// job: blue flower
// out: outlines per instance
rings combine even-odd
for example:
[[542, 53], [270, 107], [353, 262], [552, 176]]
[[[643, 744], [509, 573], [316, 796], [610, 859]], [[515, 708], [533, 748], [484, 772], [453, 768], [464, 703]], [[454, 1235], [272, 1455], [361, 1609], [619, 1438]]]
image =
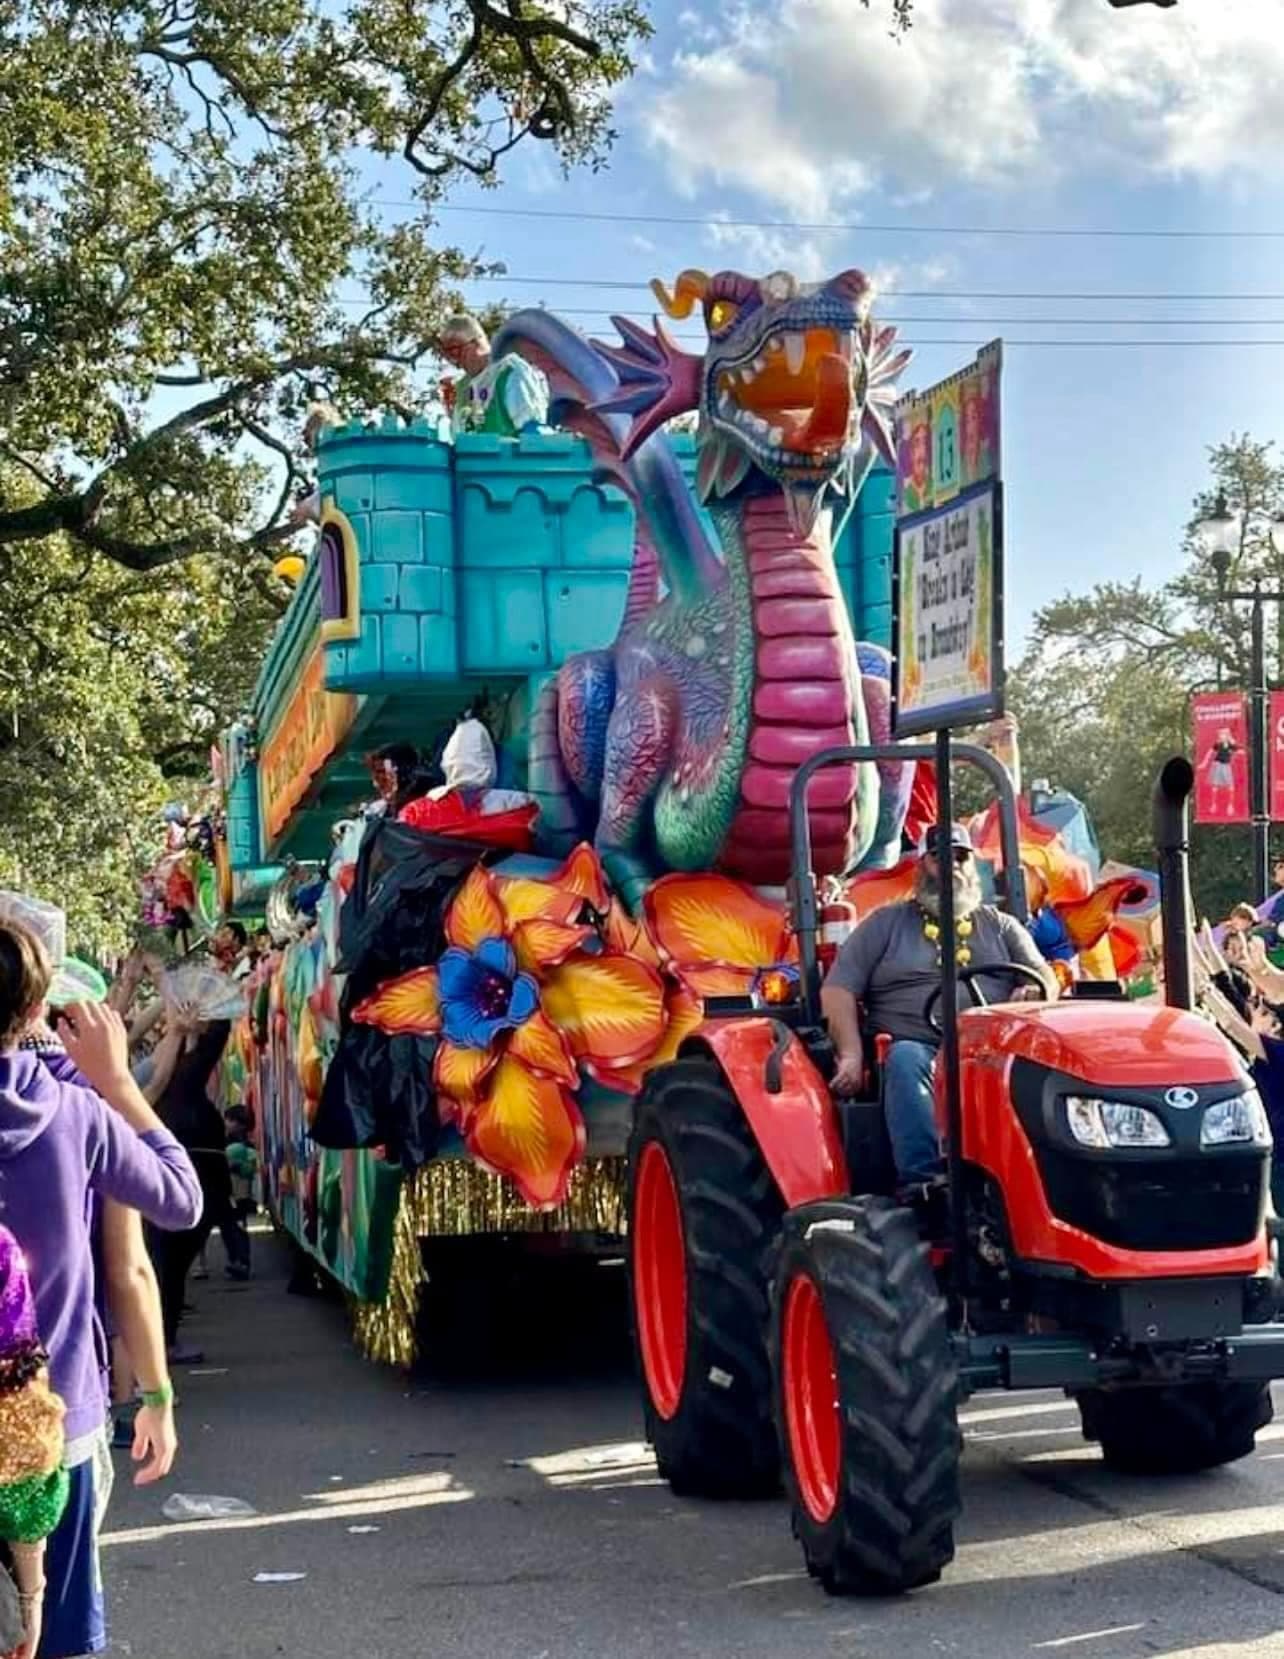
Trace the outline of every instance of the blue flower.
[[510, 944], [501, 938], [483, 939], [472, 953], [456, 946], [448, 949], [439, 960], [438, 971], [442, 1010], [442, 1027], [445, 1037], [459, 1046], [487, 1051], [501, 1031], [519, 1028], [537, 1011], [539, 998], [537, 982], [529, 975], [517, 971], [515, 955]]

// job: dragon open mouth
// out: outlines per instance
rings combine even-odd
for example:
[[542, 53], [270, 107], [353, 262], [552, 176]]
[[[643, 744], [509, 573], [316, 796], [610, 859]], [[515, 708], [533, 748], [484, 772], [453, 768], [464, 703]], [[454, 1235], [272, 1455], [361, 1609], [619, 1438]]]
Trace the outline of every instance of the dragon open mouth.
[[852, 410], [851, 334], [821, 327], [803, 329], [783, 327], [762, 340], [755, 356], [733, 366], [721, 366], [715, 375], [717, 416], [756, 445], [812, 462], [830, 458], [848, 442]]

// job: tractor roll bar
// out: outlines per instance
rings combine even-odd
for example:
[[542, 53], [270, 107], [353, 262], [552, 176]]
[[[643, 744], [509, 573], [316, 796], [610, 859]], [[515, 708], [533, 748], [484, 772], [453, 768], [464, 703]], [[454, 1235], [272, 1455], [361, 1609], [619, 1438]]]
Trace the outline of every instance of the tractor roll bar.
[[[798, 768], [791, 785], [790, 808], [793, 877], [792, 920], [800, 951], [802, 1001], [806, 1017], [812, 1024], [820, 1021], [820, 981], [818, 951], [819, 911], [813, 874], [810, 829], [806, 800], [811, 778], [819, 771], [834, 765], [887, 761], [938, 761], [938, 747], [928, 744], [872, 744], [828, 749], [811, 757]], [[998, 801], [1007, 908], [1023, 923], [1028, 917], [1024, 883], [1017, 878], [1020, 864], [1016, 800], [1011, 776], [1004, 765], [987, 751], [971, 744], [950, 744], [951, 759], [976, 766], [993, 783]]]
[[1164, 765], [1155, 783], [1152, 802], [1153, 834], [1157, 850], [1166, 1002], [1170, 1006], [1188, 1010], [1193, 1006], [1191, 956], [1191, 912], [1188, 875], [1189, 834], [1188, 801], [1194, 785], [1194, 771], [1188, 759], [1178, 755]]

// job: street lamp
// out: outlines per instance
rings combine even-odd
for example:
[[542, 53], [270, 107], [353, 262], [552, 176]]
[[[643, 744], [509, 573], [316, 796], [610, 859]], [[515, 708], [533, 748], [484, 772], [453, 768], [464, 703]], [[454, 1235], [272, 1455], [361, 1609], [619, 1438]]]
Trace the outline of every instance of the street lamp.
[[[1247, 601], [1251, 603], [1250, 737], [1253, 886], [1258, 903], [1267, 896], [1269, 880], [1269, 788], [1268, 693], [1264, 640], [1264, 602], [1284, 603], [1284, 592], [1263, 590], [1260, 579], [1254, 579], [1251, 589], [1231, 590], [1226, 585], [1235, 558], [1243, 544], [1243, 520], [1229, 507], [1224, 490], [1219, 490], [1212, 511], [1196, 525], [1196, 534], [1206, 547], [1217, 581], [1219, 598], [1230, 602]], [[1272, 530], [1267, 534], [1272, 550], [1276, 551], [1275, 530], [1284, 527], [1284, 514], [1277, 513], [1272, 516]]]

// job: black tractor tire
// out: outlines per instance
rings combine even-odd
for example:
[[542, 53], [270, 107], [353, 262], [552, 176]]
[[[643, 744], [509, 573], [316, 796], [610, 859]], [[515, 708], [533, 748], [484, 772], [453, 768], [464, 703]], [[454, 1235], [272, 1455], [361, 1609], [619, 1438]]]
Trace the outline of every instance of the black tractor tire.
[[[895, 1595], [935, 1582], [954, 1555], [954, 1522], [960, 1510], [958, 1376], [947, 1323], [947, 1310], [912, 1212], [884, 1197], [869, 1196], [803, 1206], [787, 1215], [773, 1294], [772, 1344], [778, 1429], [795, 1528], [810, 1573], [833, 1595]], [[828, 1420], [829, 1454], [806, 1451], [809, 1414], [803, 1372], [811, 1372], [817, 1421], [827, 1409], [826, 1377], [832, 1378], [833, 1416]], [[794, 1322], [805, 1323], [804, 1304], [824, 1318], [820, 1354], [815, 1354]]]
[[1085, 1439], [1100, 1442], [1104, 1463], [1116, 1472], [1142, 1475], [1189, 1474], [1228, 1464], [1254, 1451], [1256, 1432], [1272, 1420], [1273, 1410], [1269, 1384], [1246, 1381], [1210, 1381], [1169, 1386], [1111, 1390], [1084, 1390], [1077, 1395]]
[[[645, 1405], [646, 1429], [661, 1474], [680, 1496], [734, 1498], [770, 1496], [779, 1492], [779, 1456], [772, 1413], [768, 1348], [768, 1255], [777, 1238], [784, 1205], [731, 1086], [712, 1057], [695, 1054], [652, 1071], [637, 1102], [629, 1151], [629, 1248], [630, 1306]], [[667, 1161], [680, 1213], [686, 1301], [680, 1392], [665, 1410], [652, 1394], [639, 1301], [646, 1275], [635, 1253], [644, 1246], [638, 1226], [639, 1173], [645, 1159]]]

